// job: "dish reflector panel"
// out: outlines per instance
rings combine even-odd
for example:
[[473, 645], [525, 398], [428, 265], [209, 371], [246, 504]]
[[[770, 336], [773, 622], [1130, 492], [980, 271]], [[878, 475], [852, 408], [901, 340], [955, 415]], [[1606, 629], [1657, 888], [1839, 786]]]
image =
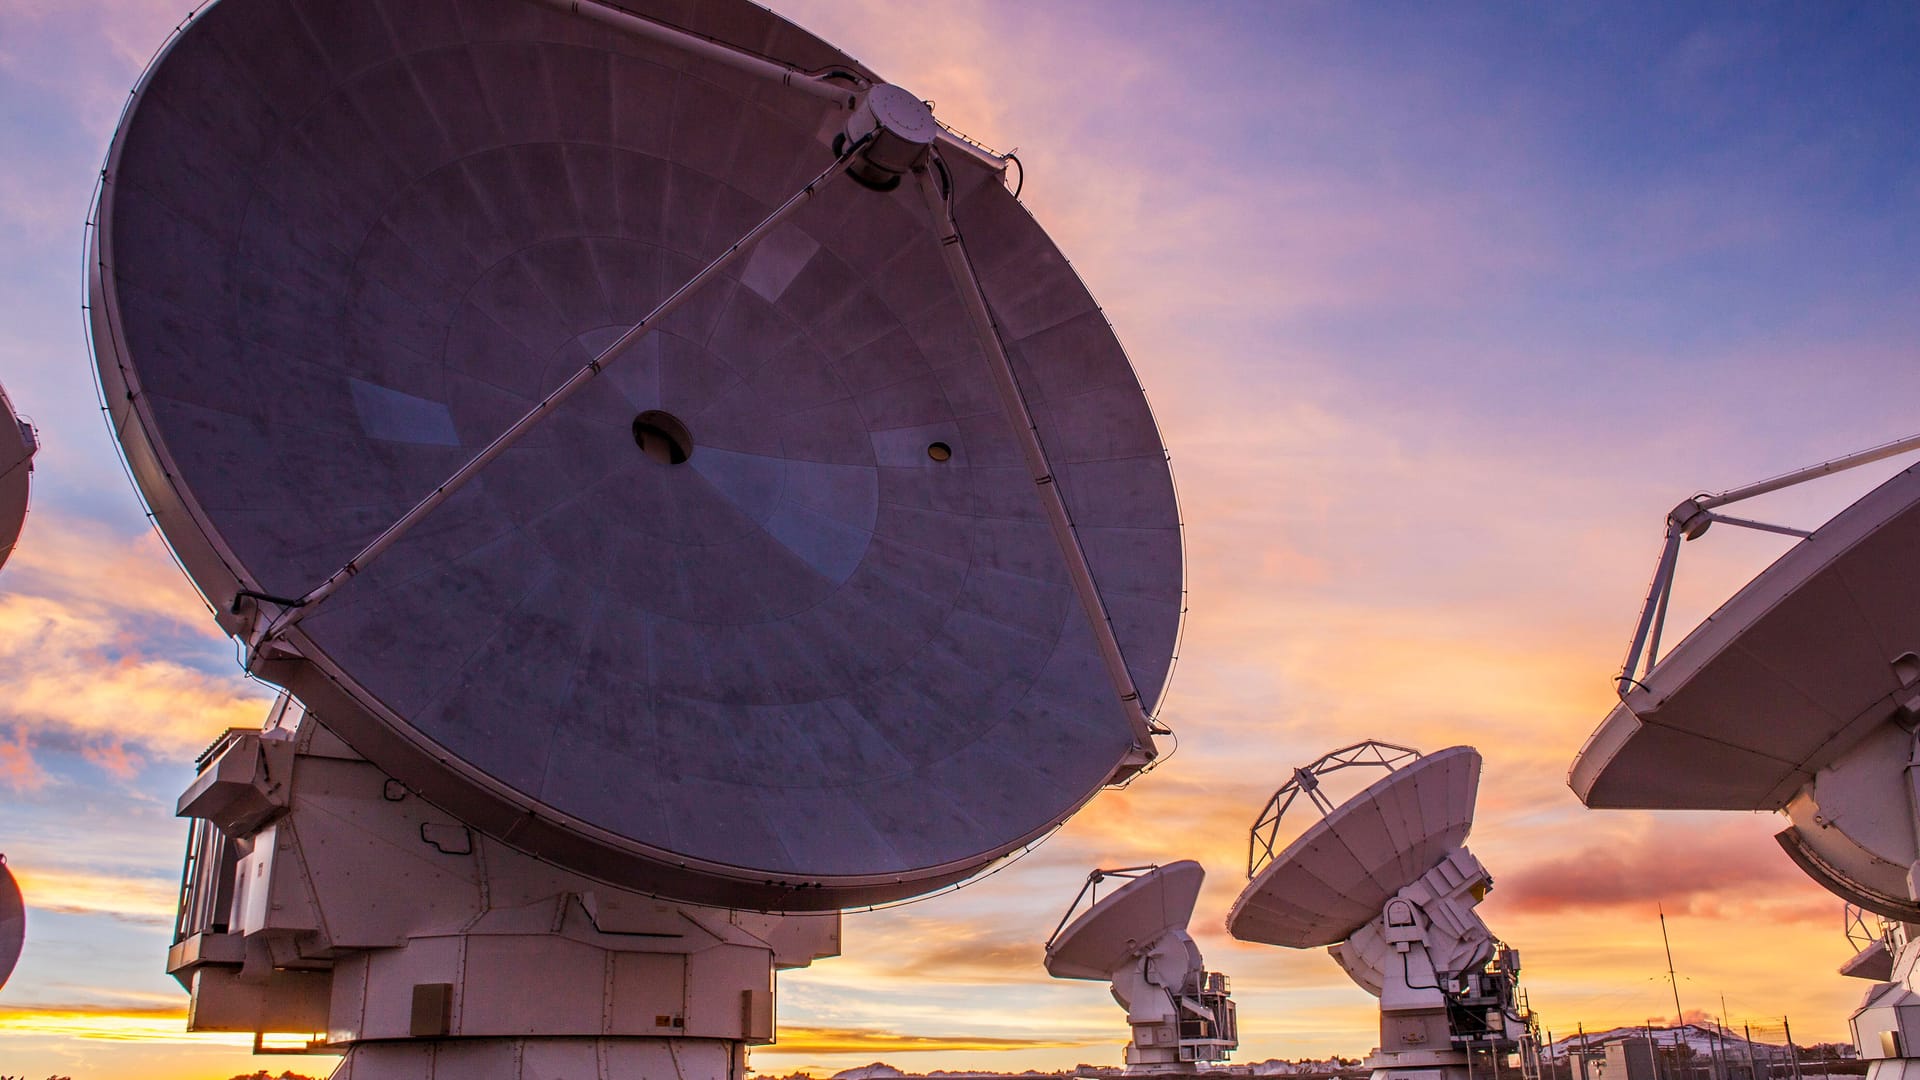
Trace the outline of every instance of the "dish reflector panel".
[[1128, 882], [1096, 903], [1056, 935], [1046, 949], [1045, 968], [1055, 978], [1102, 980], [1110, 979], [1138, 949], [1148, 946], [1170, 931], [1184, 929], [1190, 921], [1205, 876], [1200, 864], [1189, 859], [1161, 866]]
[[[1133, 742], [913, 183], [887, 195], [843, 182], [820, 195], [285, 637], [300, 655], [268, 670], [380, 767], [483, 830], [582, 873], [682, 899], [738, 907], [822, 909], [910, 896], [958, 879], [1056, 827], [1115, 775]], [[242, 591], [300, 597], [827, 163], [845, 115], [831, 103], [526, 0], [220, 0], [186, 27], [143, 80], [114, 144], [93, 243], [94, 338], [115, 426], [154, 516], [202, 591], [224, 612]], [[1132, 369], [1092, 299], [1052, 242], [984, 163], [950, 153], [956, 213], [1148, 710], [1168, 671], [1183, 591], [1179, 527], [1165, 453]], [[804, 70], [865, 70], [831, 47], [744, 0], [625, 6]]]
[[5, 861], [4, 856], [0, 856], [0, 986], [4, 986], [18, 962], [23, 947], [25, 932], [25, 905], [20, 889]]
[[5, 393], [4, 388], [0, 388], [0, 565], [4, 565], [11, 553], [23, 528], [29, 502], [29, 484], [32, 456], [37, 448], [30, 427], [24, 420], [18, 419]]
[[1304, 949], [1337, 944], [1380, 915], [1385, 902], [1440, 863], [1465, 840], [1471, 829], [1482, 757], [1472, 747], [1456, 746], [1426, 755], [1373, 783], [1308, 828], [1253, 877], [1229, 911], [1226, 927], [1236, 939]]
[[1781, 810], [1814, 775], [1883, 724], [1920, 690], [1911, 680], [1920, 665], [1908, 659], [1920, 648], [1920, 467], [1905, 470], [1855, 503], [1784, 554], [1684, 639], [1611, 712], [1574, 760], [1569, 785], [1592, 808]]

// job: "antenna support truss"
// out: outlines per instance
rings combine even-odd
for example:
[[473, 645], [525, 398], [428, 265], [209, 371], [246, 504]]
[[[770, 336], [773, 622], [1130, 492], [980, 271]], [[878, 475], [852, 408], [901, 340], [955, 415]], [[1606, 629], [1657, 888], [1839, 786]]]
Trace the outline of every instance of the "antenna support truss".
[[1114, 878], [1130, 881], [1160, 868], [1158, 863], [1135, 866], [1107, 869], [1096, 869], [1090, 872], [1086, 880], [1045, 944], [1045, 949], [1050, 949], [1068, 924], [1082, 908], [1082, 900], [1089, 909], [1099, 901], [1098, 886], [1107, 879]]
[[1279, 824], [1297, 798], [1304, 794], [1319, 810], [1323, 817], [1332, 812], [1334, 805], [1319, 790], [1319, 778], [1352, 767], [1379, 768], [1391, 772], [1421, 757], [1420, 750], [1376, 740], [1367, 740], [1329, 752], [1306, 766], [1296, 768], [1291, 776], [1270, 798], [1250, 830], [1247, 877], [1251, 879], [1277, 856]]
[[1667, 515], [1662, 551], [1626, 657], [1616, 680], [1616, 692], [1623, 697], [1632, 689], [1643, 685], [1642, 680], [1659, 663], [1660, 645], [1682, 541], [1697, 539], [1717, 523], [1805, 539], [1814, 535], [1811, 531], [1714, 512], [1719, 508], [1905, 453], [1920, 448], [1920, 434], [1916, 434], [1761, 481], [1717, 493], [1699, 494], [1684, 500]]

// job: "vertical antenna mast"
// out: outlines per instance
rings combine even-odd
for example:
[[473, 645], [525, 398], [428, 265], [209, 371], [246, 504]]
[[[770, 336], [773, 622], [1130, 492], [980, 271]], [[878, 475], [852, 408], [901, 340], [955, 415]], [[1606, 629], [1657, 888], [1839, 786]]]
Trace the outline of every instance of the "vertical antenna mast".
[[1676, 1032], [1680, 1025], [1684, 1023], [1684, 1015], [1681, 1008], [1677, 985], [1677, 976], [1675, 972], [1668, 933], [1662, 906], [1657, 904], [1657, 908], [1668, 965], [1670, 982], [1672, 987], [1676, 1012]]

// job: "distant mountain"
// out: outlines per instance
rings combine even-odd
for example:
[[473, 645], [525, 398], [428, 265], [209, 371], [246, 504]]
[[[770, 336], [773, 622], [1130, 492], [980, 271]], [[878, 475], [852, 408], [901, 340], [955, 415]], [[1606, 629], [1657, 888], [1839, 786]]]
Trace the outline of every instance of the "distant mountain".
[[832, 1080], [891, 1080], [909, 1075], [894, 1067], [880, 1062], [876, 1062], [868, 1065], [847, 1069], [833, 1075]]
[[[1723, 1034], [1710, 1027], [1688, 1023], [1678, 1028], [1637, 1026], [1621, 1027], [1559, 1039], [1543, 1049], [1543, 1057], [1549, 1061], [1563, 1061], [1568, 1053], [1584, 1048], [1591, 1052], [1602, 1050], [1609, 1044], [1632, 1040], [1646, 1040], [1650, 1036], [1657, 1048], [1670, 1048], [1677, 1042], [1688, 1047], [1696, 1055], [1704, 1057], [1730, 1053], [1742, 1057], [1746, 1056], [1748, 1043], [1740, 1032], [1730, 1031]], [[1754, 1040], [1751, 1045], [1756, 1055], [1764, 1057], [1786, 1057], [1786, 1045]]]

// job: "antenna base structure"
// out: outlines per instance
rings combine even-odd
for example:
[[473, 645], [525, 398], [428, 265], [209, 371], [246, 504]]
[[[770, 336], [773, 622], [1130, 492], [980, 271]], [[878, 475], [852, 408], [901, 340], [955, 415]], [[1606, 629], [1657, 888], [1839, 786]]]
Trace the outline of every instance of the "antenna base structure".
[[[1206, 970], [1200, 951], [1187, 930], [1205, 873], [1197, 862], [1185, 860], [1165, 865], [1093, 870], [1045, 947], [1045, 967], [1054, 978], [1110, 982], [1113, 999], [1125, 1010], [1132, 1037], [1125, 1050], [1126, 1073], [1131, 1076], [1193, 1074], [1208, 1066], [1225, 1063], [1237, 1045], [1237, 1014], [1226, 975]], [[1116, 880], [1122, 885], [1103, 899], [1097, 895], [1099, 885]]]
[[279, 698], [262, 730], [230, 729], [200, 758], [198, 775], [179, 800], [179, 814], [193, 819], [169, 970], [192, 995], [188, 1030], [254, 1033], [256, 1053], [344, 1054], [333, 1080], [442, 1080], [570, 1075], [737, 1079], [745, 1074], [747, 1047], [775, 1040], [775, 972], [839, 954], [840, 915], [781, 916], [674, 903], [579, 877], [514, 850], [440, 811], [361, 757], [290, 697]]
[[[1453, 747], [1425, 756], [1407, 747], [1370, 741], [1336, 750], [1295, 771], [1255, 820], [1249, 846], [1249, 883], [1228, 914], [1227, 929], [1237, 939], [1296, 948], [1326, 947], [1350, 978], [1380, 1001], [1380, 1045], [1371, 1060], [1374, 1080], [1465, 1080], [1517, 1052], [1528, 1075], [1537, 1075], [1537, 1027], [1519, 985], [1520, 954], [1498, 942], [1474, 909], [1492, 887], [1491, 874], [1462, 844], [1472, 823], [1481, 759], [1472, 747]], [[1390, 774], [1336, 807], [1319, 789], [1322, 776], [1353, 767], [1382, 768]], [[1282, 849], [1278, 841], [1281, 819], [1302, 795], [1324, 815]]]

